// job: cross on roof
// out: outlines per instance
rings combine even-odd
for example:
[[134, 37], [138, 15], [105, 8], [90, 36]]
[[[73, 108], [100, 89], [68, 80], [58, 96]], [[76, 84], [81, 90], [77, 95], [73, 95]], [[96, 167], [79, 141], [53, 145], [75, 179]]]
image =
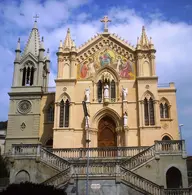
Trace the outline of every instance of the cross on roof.
[[37, 18], [38, 18], [40, 17], [36, 14], [36, 15], [32, 17], [35, 18], [35, 22], [37, 22]]
[[100, 21], [104, 23], [104, 31], [106, 31], [107, 33], [108, 29], [108, 22], [112, 22], [111, 21], [108, 17], [109, 16], [104, 16], [104, 18]]

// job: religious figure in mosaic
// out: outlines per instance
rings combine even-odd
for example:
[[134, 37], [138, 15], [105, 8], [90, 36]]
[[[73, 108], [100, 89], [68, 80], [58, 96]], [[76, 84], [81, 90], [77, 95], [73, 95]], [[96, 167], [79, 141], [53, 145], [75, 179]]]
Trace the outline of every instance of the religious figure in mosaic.
[[130, 62], [125, 59], [123, 59], [122, 64], [121, 64], [119, 73], [122, 78], [132, 79], [131, 78], [130, 73], [134, 72], [132, 70], [131, 64], [129, 63]]
[[106, 50], [100, 53], [99, 61], [100, 59], [100, 64], [101, 66], [110, 65], [112, 62], [112, 57], [108, 51]]
[[88, 61], [86, 61], [82, 64], [80, 72], [81, 78], [86, 78], [87, 77], [88, 67], [87, 68]]
[[95, 71], [94, 62], [92, 58], [91, 59], [90, 57], [89, 62], [87, 66], [88, 68], [88, 72], [87, 77], [93, 76], [95, 73]]

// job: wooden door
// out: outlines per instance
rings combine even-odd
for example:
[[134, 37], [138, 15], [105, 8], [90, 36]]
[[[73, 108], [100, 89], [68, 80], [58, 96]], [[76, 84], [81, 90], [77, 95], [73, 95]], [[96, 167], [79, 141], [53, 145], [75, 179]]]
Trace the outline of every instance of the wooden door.
[[98, 147], [109, 147], [113, 146], [116, 147], [117, 145], [116, 134], [115, 130], [116, 126], [113, 120], [109, 117], [105, 117], [101, 119], [98, 126]]

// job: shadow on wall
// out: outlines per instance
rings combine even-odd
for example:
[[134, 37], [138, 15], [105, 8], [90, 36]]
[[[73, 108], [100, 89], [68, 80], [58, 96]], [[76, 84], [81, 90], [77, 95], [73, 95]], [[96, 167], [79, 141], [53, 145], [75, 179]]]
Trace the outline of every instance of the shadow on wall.
[[55, 99], [55, 93], [50, 93], [46, 95], [46, 100], [42, 110], [43, 116], [41, 116], [41, 120], [40, 122], [42, 130], [40, 137], [40, 142], [41, 142], [43, 146], [50, 148], [54, 147], [53, 146], [53, 135], [54, 117], [54, 113], [55, 103], [54, 105]]

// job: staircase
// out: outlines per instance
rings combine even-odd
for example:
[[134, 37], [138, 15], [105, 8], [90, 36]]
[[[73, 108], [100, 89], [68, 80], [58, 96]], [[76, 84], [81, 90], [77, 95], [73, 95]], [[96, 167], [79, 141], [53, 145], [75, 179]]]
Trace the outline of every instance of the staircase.
[[44, 148], [41, 148], [40, 160], [53, 168], [59, 170], [57, 171], [62, 171], [68, 169], [70, 167], [70, 163], [66, 160], [65, 160], [54, 154]]
[[58, 186], [62, 184], [63, 185], [64, 185], [70, 180], [71, 176], [71, 169], [69, 168], [67, 168], [63, 171], [62, 171], [59, 173], [50, 178], [42, 183], [43, 184], [48, 185], [52, 185], [56, 187], [60, 187]]
[[[124, 184], [136, 189], [144, 194], [159, 195], [187, 195], [192, 193], [192, 189], [166, 189], [162, 186], [160, 186], [153, 182], [144, 178], [137, 174], [132, 172], [148, 162], [154, 159], [156, 154], [176, 154], [182, 155], [183, 150], [182, 146], [183, 142], [179, 141], [173, 141], [173, 145], [171, 142], [161, 143], [161, 141], [157, 141], [153, 146], [149, 147], [145, 147], [138, 149], [133, 148], [119, 149], [117, 148], [115, 153], [114, 152], [114, 148], [105, 151], [97, 148], [91, 150], [90, 154], [91, 162], [89, 165], [89, 175], [93, 177], [95, 176], [104, 177], [112, 177], [114, 178], [119, 177]], [[20, 146], [18, 150], [14, 149], [17, 155], [35, 155], [39, 157], [40, 161], [46, 164], [59, 171], [59, 173], [50, 178], [43, 182], [43, 184], [48, 185], [52, 185], [59, 188], [60, 187], [67, 184], [71, 177], [72, 178], [78, 176], [85, 179], [87, 171], [86, 167], [87, 151], [88, 149], [79, 148], [79, 152], [75, 148], [76, 161], [73, 161], [74, 157], [72, 152], [68, 158], [68, 162], [64, 157], [66, 154], [64, 149], [58, 149], [51, 151], [41, 147], [38, 149], [33, 146], [33, 151], [29, 146], [30, 150], [25, 146], [23, 151]], [[67, 149], [67, 154], [69, 154], [69, 149]], [[130, 155], [126, 157], [125, 153]], [[114, 153], [119, 155], [115, 156], [114, 157]], [[168, 145], [170, 147], [164, 147]], [[100, 159], [102, 155], [103, 159]], [[109, 160], [106, 162], [107, 158]], [[120, 156], [123, 155], [123, 158]], [[77, 157], [79, 160], [77, 161]], [[106, 154], [107, 156], [103, 155]]]
[[163, 186], [160, 186], [140, 176], [133, 172], [122, 167], [121, 168], [121, 180], [126, 184], [130, 185], [130, 184], [135, 187], [140, 191], [148, 194], [155, 195], [162, 195], [164, 188]]
[[123, 167], [128, 170], [132, 170], [133, 171], [140, 166], [151, 160], [155, 157], [155, 147], [154, 145], [150, 147], [141, 152], [130, 158], [123, 161], [121, 165]]

